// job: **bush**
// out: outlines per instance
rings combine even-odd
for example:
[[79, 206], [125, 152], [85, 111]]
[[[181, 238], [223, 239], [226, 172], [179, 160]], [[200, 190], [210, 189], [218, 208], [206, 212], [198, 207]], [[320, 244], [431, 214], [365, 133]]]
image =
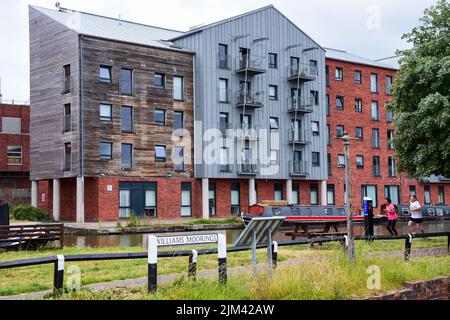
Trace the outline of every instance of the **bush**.
[[35, 208], [29, 205], [21, 205], [14, 207], [11, 211], [11, 215], [13, 219], [17, 220], [26, 221], [50, 221], [53, 219], [44, 210], [37, 208]]

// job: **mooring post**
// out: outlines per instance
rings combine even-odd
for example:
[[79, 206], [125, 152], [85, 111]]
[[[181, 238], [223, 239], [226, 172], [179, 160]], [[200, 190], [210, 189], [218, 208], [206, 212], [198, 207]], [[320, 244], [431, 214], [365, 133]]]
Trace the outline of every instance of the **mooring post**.
[[226, 239], [225, 235], [221, 234], [219, 235], [218, 236], [218, 253], [219, 279], [219, 283], [225, 285], [227, 282], [227, 250]]
[[409, 261], [410, 259], [411, 254], [412, 240], [413, 238], [411, 234], [409, 234], [406, 239], [405, 246], [405, 261]]
[[148, 292], [151, 293], [155, 293], [157, 289], [157, 262], [158, 248], [158, 244], [157, 237], [153, 236], [149, 236], [148, 239]]
[[278, 248], [278, 243], [275, 241], [273, 241], [272, 246], [272, 265], [273, 269], [276, 269], [277, 267]]
[[65, 259], [64, 255], [58, 255], [57, 257], [57, 261], [55, 262], [54, 273], [54, 293], [62, 293], [64, 280], [64, 269]]
[[192, 250], [192, 252], [190, 256], [189, 257], [189, 268], [188, 273], [189, 271], [188, 277], [193, 280], [195, 281], [196, 280], [197, 264], [198, 257], [198, 253], [196, 250]]

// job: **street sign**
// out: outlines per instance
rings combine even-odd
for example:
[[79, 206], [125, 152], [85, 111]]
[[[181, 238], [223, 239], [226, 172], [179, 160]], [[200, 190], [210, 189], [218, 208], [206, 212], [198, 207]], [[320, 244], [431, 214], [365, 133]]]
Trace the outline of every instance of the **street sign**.
[[191, 245], [210, 244], [214, 244], [218, 243], [218, 234], [187, 234], [183, 235], [167, 236], [161, 237], [157, 237], [157, 242], [158, 246], [162, 247], [167, 246], [184, 246]]

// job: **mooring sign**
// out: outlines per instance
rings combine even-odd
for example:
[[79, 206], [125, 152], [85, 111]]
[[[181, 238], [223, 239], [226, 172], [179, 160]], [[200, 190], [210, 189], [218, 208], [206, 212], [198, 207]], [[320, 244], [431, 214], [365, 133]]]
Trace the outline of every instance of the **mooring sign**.
[[209, 244], [218, 243], [218, 234], [195, 234], [193, 235], [179, 235], [175, 236], [157, 237], [157, 242], [158, 246], [183, 246], [190, 245]]

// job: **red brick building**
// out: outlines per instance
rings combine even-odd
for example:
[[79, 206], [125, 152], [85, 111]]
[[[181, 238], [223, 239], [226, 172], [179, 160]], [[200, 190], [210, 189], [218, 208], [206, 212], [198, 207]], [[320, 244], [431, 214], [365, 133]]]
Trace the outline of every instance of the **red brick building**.
[[8, 103], [0, 103], [0, 198], [14, 204], [21, 203], [29, 203], [30, 192], [29, 169], [29, 155], [30, 139], [29, 132], [30, 110], [28, 105]]
[[384, 64], [353, 55], [343, 51], [327, 49], [327, 100], [329, 101], [327, 110], [328, 160], [329, 175], [328, 186], [328, 203], [343, 206], [345, 199], [345, 177], [344, 146], [342, 140], [337, 139], [343, 132], [347, 132], [352, 139], [351, 148], [352, 203], [355, 209], [362, 205], [362, 197], [367, 196], [374, 198], [377, 206], [383, 203], [385, 197], [389, 196], [394, 202], [403, 204], [407, 202], [410, 194], [416, 194], [420, 202], [426, 204], [441, 204], [448, 203], [450, 196], [450, 184], [444, 179], [436, 177], [430, 178], [430, 183], [425, 184], [409, 179], [403, 174], [398, 173], [395, 168], [395, 150], [389, 140], [395, 136], [395, 129], [392, 124], [393, 114], [387, 110], [386, 105], [391, 99], [390, 93], [396, 72], [394, 68]]

